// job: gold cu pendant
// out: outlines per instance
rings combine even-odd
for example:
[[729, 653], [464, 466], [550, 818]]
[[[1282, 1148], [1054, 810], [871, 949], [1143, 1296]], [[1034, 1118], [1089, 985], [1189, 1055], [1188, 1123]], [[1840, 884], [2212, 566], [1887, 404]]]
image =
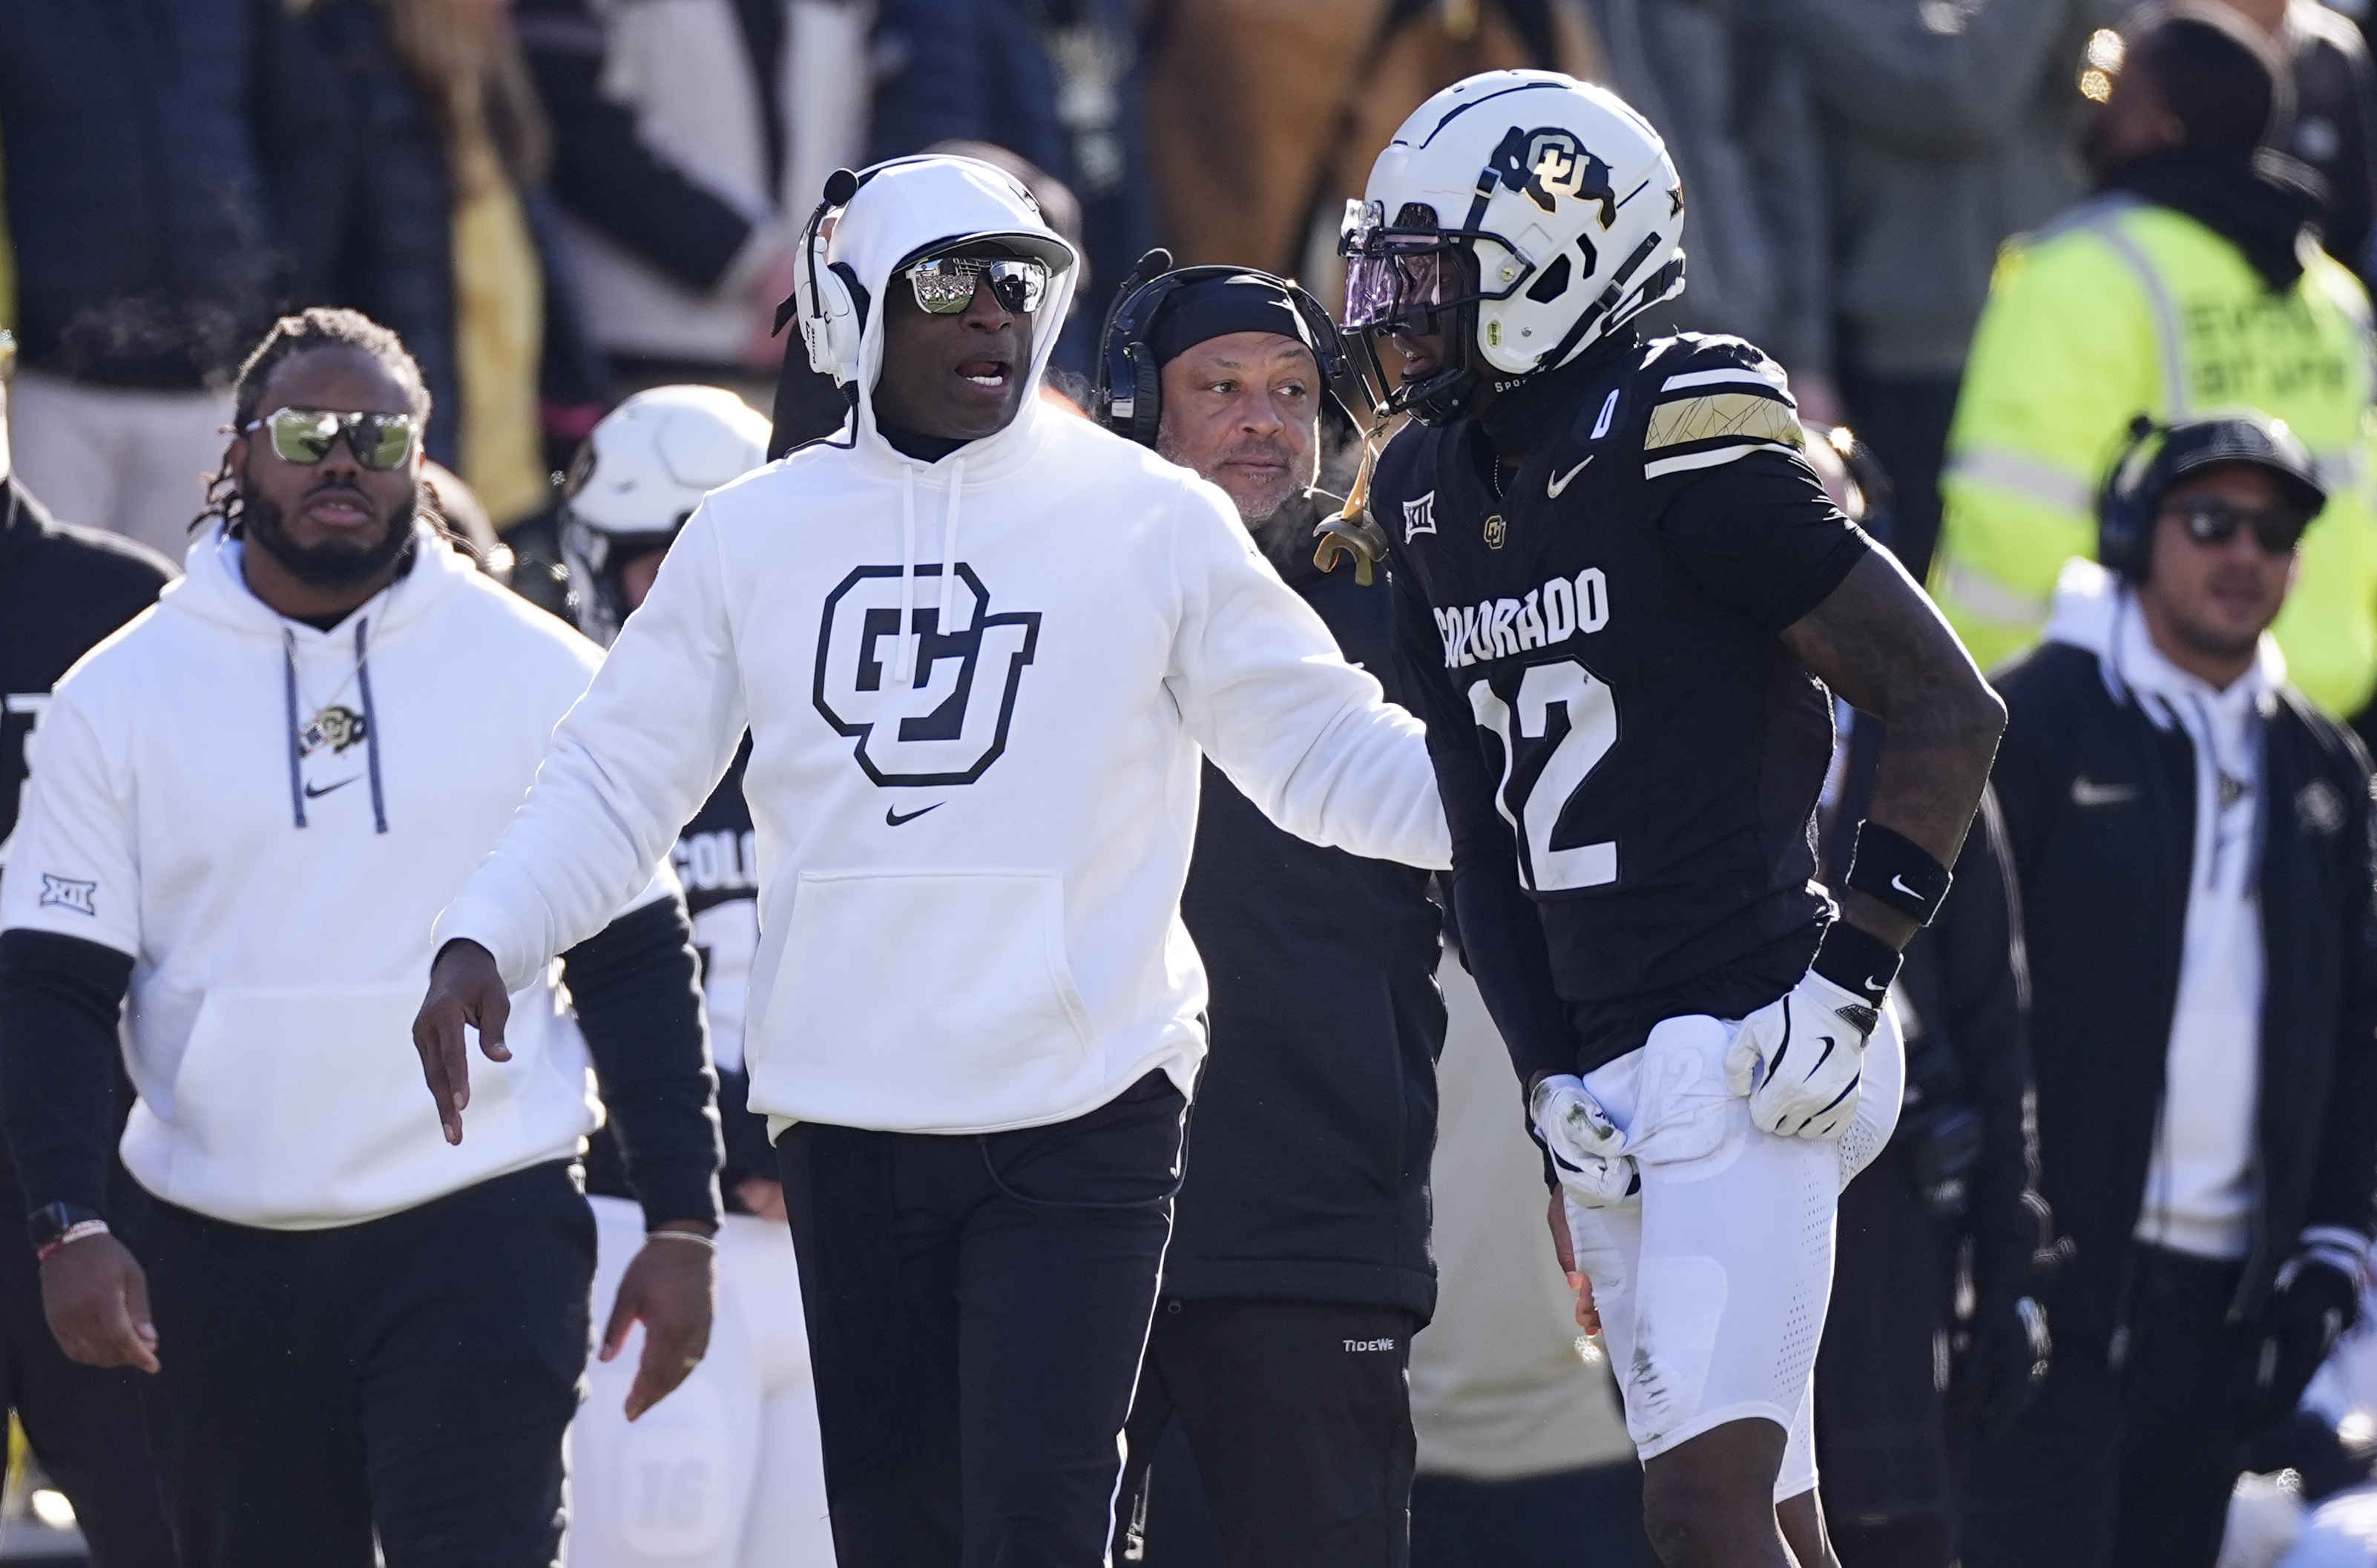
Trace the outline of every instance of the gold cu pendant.
[[1503, 517], [1498, 514], [1487, 517], [1483, 526], [1484, 541], [1489, 549], [1498, 550], [1503, 547], [1507, 535], [1507, 526]]

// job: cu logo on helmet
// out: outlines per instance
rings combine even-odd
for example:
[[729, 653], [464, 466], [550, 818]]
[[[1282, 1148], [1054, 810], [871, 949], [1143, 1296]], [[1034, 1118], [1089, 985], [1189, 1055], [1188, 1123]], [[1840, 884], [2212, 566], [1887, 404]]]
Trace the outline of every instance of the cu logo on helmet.
[[1559, 197], [1597, 202], [1601, 208], [1600, 221], [1606, 231], [1615, 222], [1617, 201], [1608, 164], [1583, 148], [1572, 133], [1558, 126], [1525, 130], [1513, 125], [1500, 143], [1491, 160], [1504, 186], [1525, 194], [1546, 213], [1553, 211]]
[[[909, 626], [902, 628], [901, 567], [866, 566], [854, 570], [826, 600], [815, 673], [813, 705], [839, 734], [855, 739], [854, 757], [873, 783], [888, 787], [963, 785], [974, 782], [1004, 751], [1023, 670], [1033, 659], [1041, 612], [989, 613], [989, 595], [970, 564], [959, 564], [947, 630], [940, 625], [940, 566], [921, 566], [914, 573]], [[907, 675], [900, 675], [902, 638], [913, 639]]]

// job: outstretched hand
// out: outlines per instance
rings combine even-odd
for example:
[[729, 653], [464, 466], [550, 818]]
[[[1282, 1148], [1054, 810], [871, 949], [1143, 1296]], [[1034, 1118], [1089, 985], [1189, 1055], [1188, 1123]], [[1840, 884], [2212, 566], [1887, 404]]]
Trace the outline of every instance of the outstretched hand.
[[711, 1330], [714, 1298], [711, 1249], [695, 1242], [663, 1238], [648, 1240], [624, 1274], [603, 1333], [598, 1359], [608, 1363], [620, 1354], [635, 1323], [641, 1321], [646, 1331], [637, 1372], [624, 1406], [627, 1420], [634, 1420], [682, 1384], [706, 1354]]
[[511, 1058], [503, 1038], [509, 1009], [508, 996], [493, 955], [474, 942], [458, 939], [446, 944], [434, 961], [428, 992], [412, 1029], [428, 1087], [436, 1102], [444, 1136], [450, 1145], [460, 1145], [463, 1136], [462, 1113], [470, 1099], [466, 1025], [479, 1030], [481, 1049], [491, 1061], [505, 1062]]

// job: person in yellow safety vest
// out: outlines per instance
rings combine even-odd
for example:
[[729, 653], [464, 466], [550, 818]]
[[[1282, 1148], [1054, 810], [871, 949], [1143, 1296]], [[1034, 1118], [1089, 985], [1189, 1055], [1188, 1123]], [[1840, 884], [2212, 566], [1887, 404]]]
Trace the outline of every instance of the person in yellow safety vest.
[[2287, 423], [2314, 454], [2333, 499], [2303, 540], [2300, 579], [2275, 629], [2297, 684], [2338, 716], [2359, 712], [2377, 683], [2377, 505], [2372, 505], [2371, 309], [2359, 282], [2315, 246], [2316, 180], [2277, 152], [2292, 112], [2289, 65], [2263, 33], [2212, 0], [2174, 0], [2120, 42], [2101, 33], [2090, 45], [2093, 96], [2103, 96], [2083, 147], [2098, 193], [2041, 232], [2008, 245], [1978, 327], [1950, 437], [1941, 547], [1930, 577], [1933, 594], [1979, 664], [1988, 669], [2037, 640], [2061, 564], [2091, 551], [2093, 493], [2137, 414], [2165, 422], [2223, 408], [2253, 407]]

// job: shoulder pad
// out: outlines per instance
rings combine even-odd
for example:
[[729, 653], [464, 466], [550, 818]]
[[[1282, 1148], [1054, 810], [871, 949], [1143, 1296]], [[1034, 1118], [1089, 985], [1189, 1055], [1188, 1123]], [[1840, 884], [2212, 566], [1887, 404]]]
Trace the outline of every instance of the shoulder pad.
[[1802, 452], [1804, 436], [1783, 369], [1754, 345], [1732, 337], [1687, 334], [1651, 342], [1631, 379], [1629, 399], [1640, 430], [1645, 480], [1714, 467], [1762, 451]]

